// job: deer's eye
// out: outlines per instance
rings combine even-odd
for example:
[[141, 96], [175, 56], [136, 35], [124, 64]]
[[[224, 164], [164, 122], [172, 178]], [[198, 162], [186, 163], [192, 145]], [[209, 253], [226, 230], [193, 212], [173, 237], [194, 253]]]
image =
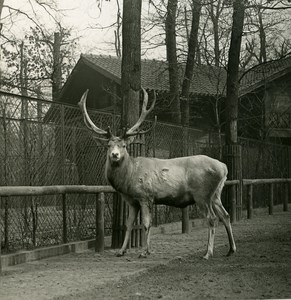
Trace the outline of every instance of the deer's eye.
[[126, 144], [123, 144], [123, 148], [126, 148]]

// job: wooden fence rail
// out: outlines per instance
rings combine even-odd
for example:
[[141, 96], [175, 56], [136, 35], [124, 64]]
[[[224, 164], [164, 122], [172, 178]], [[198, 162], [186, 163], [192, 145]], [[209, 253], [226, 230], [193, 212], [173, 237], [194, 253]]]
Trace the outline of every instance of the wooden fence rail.
[[116, 192], [111, 186], [97, 186], [75, 185], [55, 185], [53, 186], [8, 186], [10, 187], [2, 186], [0, 188], [0, 196], [31, 196], [46, 195], [67, 194], [97, 194], [101, 192], [105, 193]]

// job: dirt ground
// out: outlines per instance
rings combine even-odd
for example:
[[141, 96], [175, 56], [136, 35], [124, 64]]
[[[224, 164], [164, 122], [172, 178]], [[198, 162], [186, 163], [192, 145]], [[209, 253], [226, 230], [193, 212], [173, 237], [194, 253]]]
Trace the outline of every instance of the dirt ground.
[[104, 255], [99, 255], [91, 250], [80, 254], [75, 253], [28, 263], [4, 269], [4, 274], [0, 279], [0, 299], [39, 299], [58, 299], [62, 300], [81, 299], [220, 299], [228, 298], [233, 299], [273, 299], [291, 298], [291, 212], [276, 212], [273, 216], [256, 216], [251, 221], [244, 220], [234, 224], [233, 229], [238, 251], [234, 256], [226, 257], [228, 246], [227, 238], [224, 228], [220, 225], [217, 230], [214, 257], [208, 261], [201, 259], [206, 248], [207, 236], [207, 228], [199, 227], [193, 228], [190, 234], [170, 233], [153, 235], [152, 240], [152, 253], [147, 259], [138, 259], [139, 250], [132, 250], [123, 257], [117, 259], [113, 250], [106, 250]]

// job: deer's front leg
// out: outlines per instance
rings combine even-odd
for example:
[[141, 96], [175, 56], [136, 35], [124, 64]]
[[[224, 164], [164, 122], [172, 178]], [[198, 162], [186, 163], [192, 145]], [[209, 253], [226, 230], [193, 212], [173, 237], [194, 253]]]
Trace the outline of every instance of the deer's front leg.
[[116, 256], [121, 257], [119, 256], [123, 256], [126, 251], [129, 240], [133, 225], [139, 211], [139, 206], [135, 206], [131, 204], [128, 203], [129, 208], [128, 217], [126, 223], [126, 231], [124, 241], [121, 249], [117, 252]]
[[151, 214], [152, 208], [151, 210], [152, 204], [148, 202], [147, 203], [141, 204], [142, 220], [143, 225], [145, 229], [145, 234], [146, 246], [142, 253], [141, 253], [139, 257], [142, 258], [148, 257], [146, 256], [150, 254], [150, 231], [152, 223], [152, 218]]

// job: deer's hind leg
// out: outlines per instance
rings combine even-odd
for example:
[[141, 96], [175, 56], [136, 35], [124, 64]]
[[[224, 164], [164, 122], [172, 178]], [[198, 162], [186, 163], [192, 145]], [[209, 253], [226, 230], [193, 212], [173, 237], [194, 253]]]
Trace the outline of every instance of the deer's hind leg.
[[202, 257], [207, 260], [209, 259], [209, 257], [213, 256], [213, 252], [215, 235], [215, 228], [217, 225], [217, 223], [218, 221], [214, 211], [213, 210], [212, 206], [209, 204], [206, 205], [207, 210], [207, 214], [208, 230], [208, 241], [206, 254]]
[[146, 203], [141, 204], [142, 221], [145, 231], [145, 238], [146, 244], [145, 248], [141, 254], [139, 256], [140, 258], [144, 258], [151, 253], [150, 252], [150, 231], [152, 223], [152, 204], [150, 200]]
[[229, 215], [223, 206], [221, 202], [220, 198], [216, 198], [213, 203], [214, 209], [220, 220], [221, 220], [225, 227], [228, 237], [230, 248], [228, 252], [227, 256], [229, 256], [235, 252], [236, 252], [236, 247], [232, 231], [232, 227], [230, 221], [230, 217]]

